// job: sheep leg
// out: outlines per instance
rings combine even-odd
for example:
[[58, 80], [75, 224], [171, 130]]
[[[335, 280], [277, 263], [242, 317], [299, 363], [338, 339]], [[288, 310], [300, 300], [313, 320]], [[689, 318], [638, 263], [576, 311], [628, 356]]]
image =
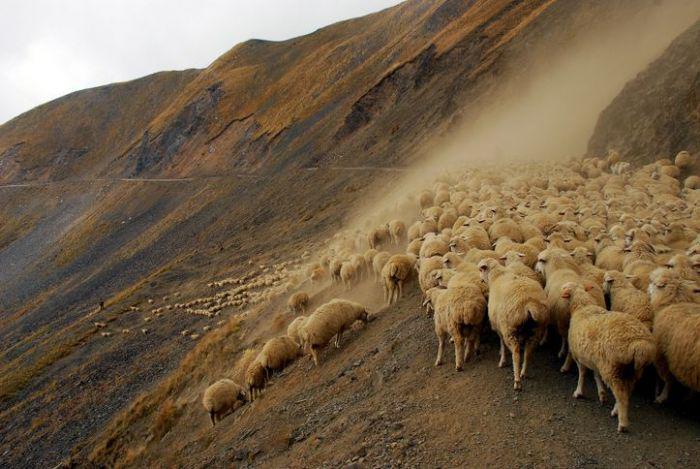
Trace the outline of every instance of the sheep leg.
[[657, 394], [655, 399], [655, 403], [660, 404], [665, 402], [668, 398], [670, 393], [671, 385], [671, 378], [670, 374], [666, 360], [661, 356], [657, 361], [655, 365], [656, 370], [659, 377], [663, 382], [663, 387], [661, 392]]
[[456, 371], [462, 371], [463, 369], [464, 357], [465, 353], [464, 346], [464, 337], [457, 331], [453, 336], [455, 348], [455, 367]]
[[545, 345], [547, 341], [549, 333], [549, 329], [548, 327], [544, 329], [544, 332], [539, 344], [541, 346]]
[[445, 337], [446, 339], [446, 334], [442, 331], [437, 331], [436, 329], [436, 333], [438, 340], [438, 349], [435, 364], [436, 367], [441, 365], [443, 356]]
[[216, 421], [215, 414], [212, 410], [210, 413], [210, 418], [212, 423], [212, 427], [214, 427], [216, 425]]
[[536, 338], [528, 341], [525, 346], [523, 364], [520, 376], [524, 378], [528, 377], [528, 368], [534, 349], [538, 342]]
[[585, 377], [587, 368], [578, 361], [575, 362], [578, 368], [578, 381], [577, 386], [572, 396], [577, 399], [583, 397], [584, 393]]
[[514, 390], [521, 390], [522, 388], [520, 372], [521, 374], [521, 347], [519, 341], [515, 340], [511, 347], [512, 359], [513, 363], [514, 385]]
[[571, 355], [570, 351], [569, 351], [566, 356], [566, 357], [565, 361], [560, 370], [563, 373], [567, 373], [570, 371], [573, 361], [572, 355]]
[[311, 348], [311, 355], [314, 362], [315, 366], [318, 366], [319, 364], [318, 355], [318, 351], [316, 347], [312, 345]]
[[565, 335], [564, 336], [563, 334], [562, 339], [561, 347], [558, 353], [558, 358], [563, 358], [566, 352], [567, 348], [567, 339]]
[[629, 424], [628, 415], [629, 399], [631, 390], [627, 383], [613, 382], [611, 388], [616, 400], [615, 409], [614, 407], [612, 416], [618, 415], [618, 432], [625, 432]]
[[335, 335], [335, 339], [334, 344], [336, 349], [338, 349], [340, 346], [341, 331], [340, 331]]
[[403, 293], [402, 290], [403, 282], [404, 281], [400, 280], [398, 282], [398, 290], [397, 301], [401, 298]]
[[502, 368], [506, 366], [506, 359], [505, 344], [502, 337], [499, 334], [500, 346], [500, 358], [498, 366]]
[[594, 377], [596, 384], [598, 395], [599, 401], [602, 405], [606, 400], [606, 391], [605, 386], [598, 372], [594, 372]]

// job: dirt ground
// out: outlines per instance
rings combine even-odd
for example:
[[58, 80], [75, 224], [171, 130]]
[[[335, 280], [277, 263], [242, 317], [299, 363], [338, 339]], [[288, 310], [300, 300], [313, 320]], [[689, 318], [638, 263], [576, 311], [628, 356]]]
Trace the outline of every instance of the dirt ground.
[[[572, 399], [576, 374], [561, 375], [554, 342], [537, 351], [530, 379], [525, 380], [523, 392], [513, 391], [511, 368], [497, 368], [498, 343], [492, 331], [485, 332], [481, 353], [460, 372], [453, 370], [453, 347], [447, 347], [445, 364], [434, 368], [436, 341], [431, 320], [423, 313], [416, 289], [390, 308], [381, 308], [379, 286], [368, 285], [350, 297], [372, 305], [376, 319], [346, 335], [340, 349], [327, 349], [322, 355], [318, 369], [306, 357], [273, 378], [260, 399], [242, 408], [212, 429], [197, 395], [192, 394], [180, 421], [159, 443], [147, 445], [138, 464], [195, 467], [426, 467], [693, 467], [700, 456], [700, 426], [697, 400], [677, 396], [670, 405], [658, 406], [652, 403], [653, 383], [649, 378], [638, 385], [631, 408], [631, 432], [618, 435], [615, 419], [610, 417], [611, 403], [602, 406], [596, 401], [592, 378], [587, 385], [586, 400]], [[316, 301], [335, 295], [323, 292]]]

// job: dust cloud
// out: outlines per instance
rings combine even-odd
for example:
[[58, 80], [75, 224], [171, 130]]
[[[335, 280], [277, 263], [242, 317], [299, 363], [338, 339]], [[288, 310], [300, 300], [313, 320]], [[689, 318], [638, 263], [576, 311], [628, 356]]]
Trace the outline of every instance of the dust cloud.
[[[433, 151], [419, 162], [411, 173], [383, 194], [376, 192], [377, 200], [371, 201], [372, 219], [377, 220], [389, 211], [395, 213], [401, 201], [409, 194], [430, 186], [436, 177], [447, 170], [458, 169], [468, 166], [514, 162], [563, 160], [583, 156], [599, 115], [625, 85], [663, 52], [676, 37], [700, 18], [700, 3], [696, 0], [632, 1], [627, 11], [615, 10], [614, 14], [596, 20], [593, 29], [573, 28], [565, 38], [557, 37], [557, 43], [535, 43], [527, 52], [525, 72], [521, 68], [522, 63], [506, 65], [504, 74], [494, 78], [500, 81], [495, 90], [483, 99], [477, 112], [465, 117], [463, 125], [442, 142], [433, 144]], [[367, 226], [367, 210], [359, 208], [351, 226]]]

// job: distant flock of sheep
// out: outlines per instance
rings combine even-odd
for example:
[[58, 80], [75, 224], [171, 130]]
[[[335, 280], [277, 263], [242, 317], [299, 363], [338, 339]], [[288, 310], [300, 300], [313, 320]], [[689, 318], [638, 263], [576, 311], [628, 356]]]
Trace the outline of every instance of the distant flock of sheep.
[[[478, 351], [486, 319], [500, 341], [499, 367], [505, 367], [510, 355], [515, 389], [519, 391], [531, 365], [533, 350], [557, 334], [561, 343], [562, 372], [568, 372], [575, 362], [579, 372], [574, 398], [582, 397], [586, 373], [592, 370], [601, 403], [609, 387], [616, 401], [611, 415], [618, 417], [618, 432], [627, 430], [630, 395], [646, 367], [653, 366], [661, 381], [655, 401], [665, 402], [675, 381], [696, 392], [700, 387], [700, 177], [687, 174], [696, 162], [688, 152], [680, 152], [673, 161], [664, 158], [635, 170], [613, 150], [605, 157], [546, 164], [518, 164], [488, 168], [475, 168], [437, 178], [432, 187], [412, 195], [384, 214], [363, 230], [339, 232], [315, 263], [309, 264], [305, 273], [313, 284], [328, 280], [339, 289], [350, 290], [369, 278], [382, 285], [387, 305], [397, 301], [411, 282], [421, 289], [425, 312], [433, 318], [438, 347], [435, 366], [442, 364], [445, 343], [450, 339], [455, 349], [455, 367], [459, 371]], [[256, 398], [270, 376], [306, 352], [318, 366], [320, 350], [332, 340], [338, 348], [342, 334], [358, 320], [368, 322], [368, 311], [361, 305], [345, 300], [332, 300], [305, 316], [311, 302], [309, 295], [301, 291], [289, 297], [288, 310], [297, 316], [288, 326], [287, 335], [269, 340], [246, 370], [243, 386], [223, 379], [206, 390], [203, 401], [213, 423], [239, 404]]]

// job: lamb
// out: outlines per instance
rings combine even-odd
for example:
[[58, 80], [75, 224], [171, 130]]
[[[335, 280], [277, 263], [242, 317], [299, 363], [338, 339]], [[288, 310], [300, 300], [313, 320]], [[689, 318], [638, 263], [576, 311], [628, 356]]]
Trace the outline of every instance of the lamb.
[[455, 345], [455, 369], [460, 372], [463, 368], [463, 363], [469, 360], [472, 354], [477, 352], [479, 347], [481, 331], [486, 310], [486, 299], [484, 295], [485, 289], [482, 281], [475, 279], [477, 281], [464, 281], [454, 282], [445, 290], [431, 289], [432, 294], [429, 298], [434, 310], [434, 318], [435, 330], [438, 340], [438, 351], [435, 366], [441, 366], [445, 339], [449, 333]]
[[625, 432], [629, 424], [628, 413], [629, 399], [633, 389], [646, 366], [654, 363], [656, 352], [654, 338], [648, 328], [631, 315], [619, 312], [608, 312], [595, 304], [595, 299], [589, 295], [582, 285], [574, 283], [566, 283], [562, 290], [562, 296], [569, 304], [572, 314], [571, 322], [568, 335], [570, 352], [579, 369], [578, 385], [573, 395], [576, 398], [582, 397], [586, 370], [593, 370], [598, 391], [599, 400], [604, 403], [605, 397], [604, 384], [611, 388], [616, 401], [611, 416], [618, 416], [618, 432]]
[[287, 336], [300, 346], [301, 346], [300, 329], [307, 317], [302, 315], [295, 318], [289, 325], [287, 329]]
[[296, 314], [300, 314], [305, 313], [308, 308], [310, 300], [309, 295], [305, 292], [298, 292], [292, 295], [291, 295], [287, 303], [287, 306], [290, 313]]
[[658, 354], [656, 364], [657, 372], [664, 383], [662, 391], [656, 398], [656, 403], [663, 403], [668, 399], [672, 381], [672, 377], [694, 391], [700, 391], [700, 304], [694, 301], [694, 291], [677, 273], [669, 270], [659, 269], [652, 273], [649, 288], [650, 301], [655, 310], [653, 334], [658, 346]]
[[398, 254], [389, 258], [389, 259], [382, 269], [381, 275], [384, 283], [384, 298], [387, 304], [391, 304], [398, 300], [402, 296], [403, 288], [403, 284], [411, 278], [416, 262], [416, 257], [410, 254]]
[[402, 221], [398, 220], [393, 220], [388, 223], [389, 232], [391, 239], [394, 244], [398, 246], [406, 237], [406, 226]]
[[[549, 315], [546, 296], [540, 284], [528, 278], [515, 276], [509, 272], [494, 259], [484, 259], [478, 264], [482, 277], [489, 287], [488, 316], [492, 329], [497, 332], [501, 343], [499, 367], [503, 367], [506, 363], [505, 348], [508, 347], [512, 354], [514, 379], [514, 390], [522, 389], [521, 379], [526, 376], [533, 350], [540, 341], [549, 321]], [[521, 370], [521, 351], [524, 345], [525, 352]]]
[[346, 300], [335, 299], [321, 306], [314, 311], [299, 328], [299, 333], [304, 350], [310, 353], [316, 366], [319, 366], [318, 351], [327, 345], [330, 340], [335, 336], [335, 347], [339, 349], [342, 333], [359, 320], [364, 323], [368, 323], [368, 314], [366, 309], [360, 304]]
[[241, 387], [229, 379], [221, 379], [208, 387], [205, 391], [202, 400], [202, 404], [209, 415], [213, 426], [215, 426], [217, 422], [222, 420], [226, 415], [232, 412], [237, 408], [237, 404], [241, 404], [245, 403], [245, 393]]
[[636, 318], [651, 331], [653, 320], [653, 313], [646, 294], [635, 287], [624, 274], [616, 271], [607, 271], [604, 276], [603, 287], [606, 297], [606, 304], [609, 310], [622, 312], [630, 314]]

